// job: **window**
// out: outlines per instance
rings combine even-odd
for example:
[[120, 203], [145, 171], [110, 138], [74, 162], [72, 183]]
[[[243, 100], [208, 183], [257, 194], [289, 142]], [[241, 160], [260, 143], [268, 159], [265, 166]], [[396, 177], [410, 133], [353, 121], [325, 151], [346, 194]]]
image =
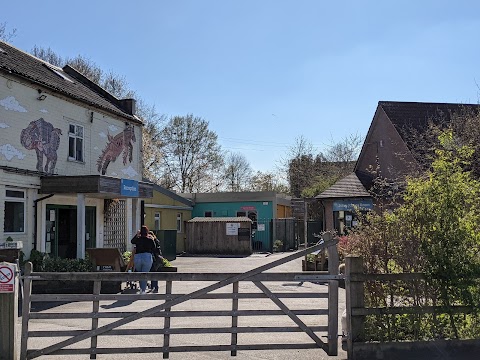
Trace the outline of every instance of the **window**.
[[83, 162], [83, 147], [84, 131], [83, 127], [78, 125], [70, 124], [69, 127], [69, 160]]
[[161, 226], [161, 217], [160, 213], [155, 213], [154, 216], [154, 230], [160, 230]]
[[25, 232], [25, 192], [20, 190], [15, 190], [6, 188], [5, 204], [4, 225], [4, 233], [21, 233]]
[[246, 212], [244, 211], [237, 211], [236, 214], [237, 217], [246, 217]]
[[177, 232], [180, 233], [182, 232], [182, 213], [177, 213], [176, 226], [177, 224]]
[[204, 213], [204, 217], [212, 217], [212, 211], [205, 211]]

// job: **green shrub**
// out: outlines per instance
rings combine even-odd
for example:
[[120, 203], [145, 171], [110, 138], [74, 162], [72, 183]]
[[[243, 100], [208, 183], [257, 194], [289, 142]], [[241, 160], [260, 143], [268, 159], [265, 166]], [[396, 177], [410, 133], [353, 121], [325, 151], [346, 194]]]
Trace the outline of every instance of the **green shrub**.
[[273, 244], [273, 251], [276, 252], [281, 251], [283, 248], [283, 241], [281, 240], [275, 240]]
[[45, 258], [43, 264], [43, 271], [48, 272], [89, 272], [94, 271], [93, 265], [88, 257], [85, 259], [75, 259], [53, 258]]
[[87, 254], [86, 259], [76, 259], [52, 258], [47, 254], [41, 252], [37, 250], [31, 250], [29, 261], [33, 264], [33, 271], [38, 272], [87, 272], [94, 271], [93, 264]]

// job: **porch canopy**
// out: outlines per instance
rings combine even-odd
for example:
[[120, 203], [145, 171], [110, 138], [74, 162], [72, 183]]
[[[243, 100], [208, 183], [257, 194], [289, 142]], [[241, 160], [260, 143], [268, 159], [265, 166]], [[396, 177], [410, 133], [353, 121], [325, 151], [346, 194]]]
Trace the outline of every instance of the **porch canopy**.
[[134, 180], [117, 178], [99, 175], [85, 175], [83, 176], [45, 176], [41, 178], [41, 185], [39, 193], [44, 194], [88, 194], [91, 196], [96, 194], [100, 197], [105, 198], [132, 198], [153, 198], [153, 184]]

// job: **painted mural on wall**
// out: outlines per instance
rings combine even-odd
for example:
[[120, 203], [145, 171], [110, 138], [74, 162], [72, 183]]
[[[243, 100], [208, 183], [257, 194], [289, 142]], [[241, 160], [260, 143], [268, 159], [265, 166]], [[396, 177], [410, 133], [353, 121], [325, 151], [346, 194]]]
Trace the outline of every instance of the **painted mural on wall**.
[[[60, 142], [60, 135], [62, 135], [61, 129], [55, 127], [50, 123], [41, 118], [30, 123], [28, 127], [22, 130], [20, 138], [21, 144], [28, 150], [35, 150], [37, 157], [37, 163], [36, 167], [38, 171], [47, 173], [48, 174], [53, 174], [57, 160], [57, 152]], [[43, 159], [44, 155], [46, 159], [45, 167], [43, 167]]]
[[100, 173], [104, 176], [110, 163], [111, 162], [115, 162], [118, 156], [123, 153], [123, 164], [126, 165], [127, 161], [131, 163], [133, 159], [133, 143], [136, 142], [134, 127], [133, 125], [127, 125], [123, 131], [115, 136], [107, 135], [108, 141], [104, 149], [99, 157], [97, 161], [97, 166], [98, 172], [102, 172]]

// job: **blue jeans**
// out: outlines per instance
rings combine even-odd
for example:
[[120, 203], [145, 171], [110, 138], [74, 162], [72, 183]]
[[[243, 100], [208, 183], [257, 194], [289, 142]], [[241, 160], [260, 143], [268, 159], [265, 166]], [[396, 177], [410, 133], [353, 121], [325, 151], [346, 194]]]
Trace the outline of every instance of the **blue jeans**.
[[[151, 268], [153, 261], [152, 254], [150, 253], [140, 253], [134, 255], [134, 259], [135, 271], [138, 272], [149, 272]], [[147, 282], [145, 281], [140, 281], [140, 288], [143, 292], [144, 291], [146, 290]]]

